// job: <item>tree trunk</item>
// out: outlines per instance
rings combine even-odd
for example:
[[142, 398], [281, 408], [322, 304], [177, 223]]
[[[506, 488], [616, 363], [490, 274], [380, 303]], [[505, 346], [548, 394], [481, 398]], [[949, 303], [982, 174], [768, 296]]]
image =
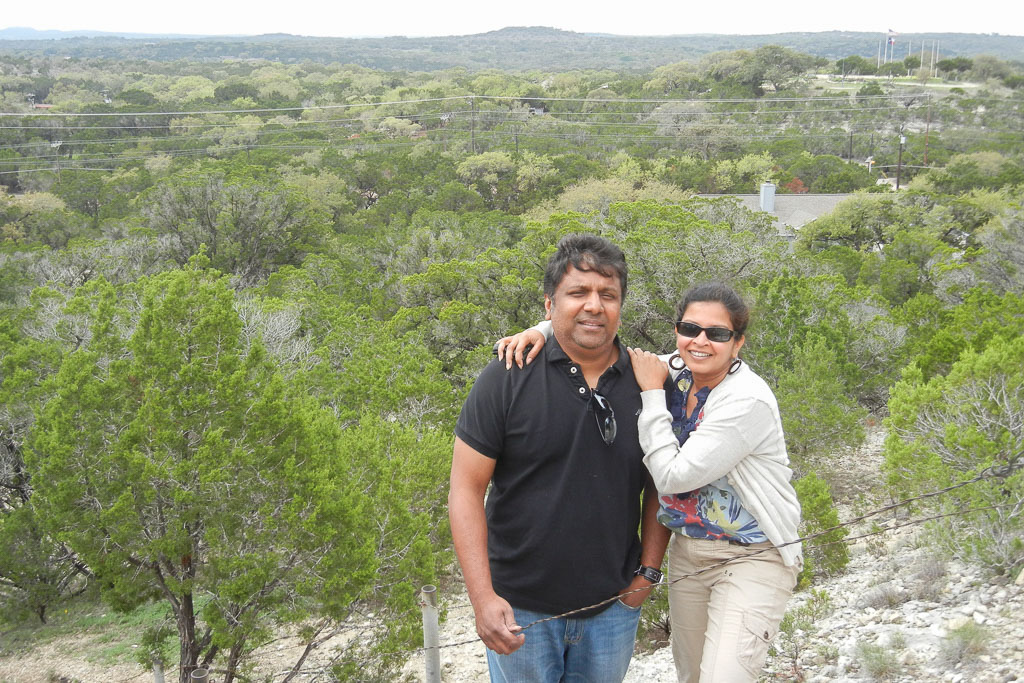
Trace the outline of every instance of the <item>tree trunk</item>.
[[243, 650], [244, 643], [237, 643], [230, 649], [227, 661], [227, 669], [224, 680], [224, 683], [233, 683], [237, 666]]
[[199, 654], [199, 648], [196, 640], [194, 607], [191, 593], [185, 593], [182, 598], [180, 610], [177, 615], [177, 625], [180, 643], [179, 660], [179, 683], [189, 683], [191, 673], [196, 667]]

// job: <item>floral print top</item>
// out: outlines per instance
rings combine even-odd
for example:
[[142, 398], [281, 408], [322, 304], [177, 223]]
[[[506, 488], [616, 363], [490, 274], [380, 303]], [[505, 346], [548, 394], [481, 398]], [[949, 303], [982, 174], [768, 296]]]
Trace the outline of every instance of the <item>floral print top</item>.
[[[672, 494], [661, 493], [659, 497], [660, 505], [658, 520], [674, 532], [690, 537], [733, 541], [745, 544], [767, 541], [756, 520], [743, 506], [738, 495], [725, 476], [694, 491]], [[704, 416], [704, 407], [711, 389], [705, 387], [696, 392], [697, 404], [691, 415], [687, 418], [685, 408], [693, 381], [689, 370], [684, 368], [667, 392], [668, 409], [672, 416], [673, 429], [680, 445], [684, 444], [689, 436], [700, 424]]]

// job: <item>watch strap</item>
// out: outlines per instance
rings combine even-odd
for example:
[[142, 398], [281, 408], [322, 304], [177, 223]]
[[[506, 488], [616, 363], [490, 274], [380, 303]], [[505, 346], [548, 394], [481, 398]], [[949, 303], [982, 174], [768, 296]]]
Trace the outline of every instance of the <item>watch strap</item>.
[[661, 582], [663, 577], [663, 573], [659, 569], [641, 564], [635, 572], [635, 575], [641, 576], [654, 584], [657, 584]]

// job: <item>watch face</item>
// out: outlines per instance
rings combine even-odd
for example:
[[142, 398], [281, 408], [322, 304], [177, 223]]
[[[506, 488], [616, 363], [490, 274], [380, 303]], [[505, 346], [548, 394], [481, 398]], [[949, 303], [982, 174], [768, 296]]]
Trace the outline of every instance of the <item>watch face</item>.
[[659, 583], [663, 576], [662, 572], [652, 567], [642, 566], [637, 570], [637, 574], [654, 583]]

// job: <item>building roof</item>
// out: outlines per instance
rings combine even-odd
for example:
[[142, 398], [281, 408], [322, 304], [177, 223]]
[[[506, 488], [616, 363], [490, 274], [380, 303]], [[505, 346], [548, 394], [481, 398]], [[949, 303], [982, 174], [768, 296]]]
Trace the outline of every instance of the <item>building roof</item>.
[[[769, 212], [780, 235], [790, 238], [795, 237], [795, 233], [799, 228], [821, 216], [830, 213], [842, 201], [852, 196], [848, 193], [842, 194], [774, 194], [774, 210]], [[739, 200], [741, 205], [753, 211], [761, 211], [761, 196], [757, 194], [739, 194], [735, 195], [699, 195], [703, 197], [732, 196]]]

